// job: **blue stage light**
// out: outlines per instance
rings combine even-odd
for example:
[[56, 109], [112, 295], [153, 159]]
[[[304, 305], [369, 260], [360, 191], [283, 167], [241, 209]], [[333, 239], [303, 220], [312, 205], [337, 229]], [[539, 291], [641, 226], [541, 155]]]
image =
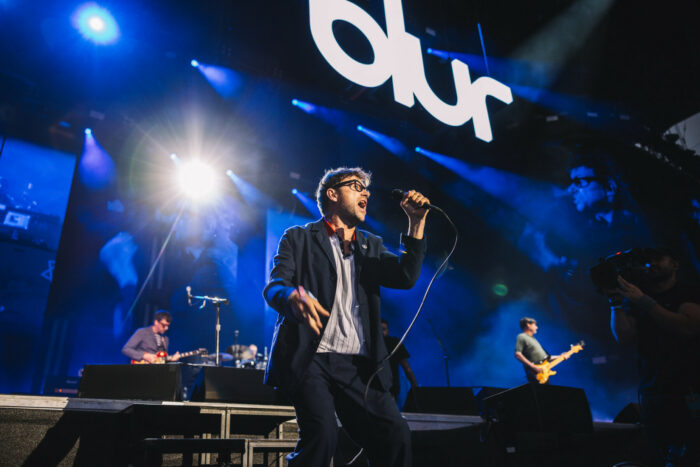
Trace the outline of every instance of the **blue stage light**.
[[199, 66], [199, 62], [195, 59], [192, 59], [190, 63], [192, 67], [196, 67], [195, 68]]
[[310, 103], [298, 100], [299, 99], [292, 99], [292, 104], [307, 113], [311, 113], [315, 112], [316, 108], [316, 106]]
[[439, 50], [431, 48], [428, 48], [426, 51], [428, 54], [436, 56], [443, 59], [448, 60], [450, 59], [450, 53], [446, 51]]
[[408, 147], [404, 143], [397, 139], [388, 135], [384, 134], [361, 125], [357, 125], [357, 129], [393, 154], [403, 159], [408, 155], [409, 151]]
[[116, 176], [116, 166], [109, 154], [101, 147], [89, 127], [84, 130], [84, 146], [79, 165], [79, 176], [82, 183], [90, 189], [101, 189], [110, 185], [114, 180]]
[[422, 151], [422, 148], [418, 147], [415, 147], [415, 151], [419, 153], [423, 152]]
[[82, 5], [76, 9], [71, 18], [72, 24], [80, 33], [84, 38], [93, 42], [99, 45], [107, 45], [116, 42], [120, 36], [120, 31], [116, 21], [109, 11], [93, 2], [89, 2]]
[[312, 215], [317, 216], [321, 215], [315, 199], [305, 193], [300, 191], [295, 188], [292, 191], [292, 193], [300, 202]]
[[246, 203], [251, 206], [259, 207], [265, 209], [277, 209], [278, 206], [276, 202], [265, 193], [257, 188], [257, 187], [238, 175], [232, 169], [227, 169], [225, 173], [232, 182]]

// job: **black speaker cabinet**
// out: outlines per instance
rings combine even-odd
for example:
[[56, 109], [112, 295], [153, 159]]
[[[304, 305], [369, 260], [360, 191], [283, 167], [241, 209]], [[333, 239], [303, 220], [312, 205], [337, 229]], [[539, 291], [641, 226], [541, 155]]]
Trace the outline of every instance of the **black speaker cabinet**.
[[204, 367], [198, 385], [193, 395], [192, 400], [211, 402], [222, 402], [279, 405], [285, 405], [289, 403], [279, 391], [275, 391], [272, 387], [264, 384], [264, 370], [241, 368], [219, 367]]
[[588, 433], [592, 433], [593, 429], [592, 417], [587, 399], [583, 389], [562, 386], [542, 385], [535, 383], [530, 383], [504, 391], [484, 399], [485, 405], [489, 413], [508, 428], [517, 432]]
[[154, 364], [132, 365], [127, 364], [123, 365], [85, 365], [78, 393], [79, 398], [130, 399], [176, 401], [182, 400], [181, 392], [182, 388], [180, 364]]
[[630, 403], [622, 409], [613, 420], [614, 423], [626, 423], [633, 424], [641, 422], [641, 411], [639, 403]]
[[479, 409], [471, 387], [412, 387], [408, 394], [402, 410], [405, 412], [418, 413], [428, 413], [462, 415], [478, 415]]

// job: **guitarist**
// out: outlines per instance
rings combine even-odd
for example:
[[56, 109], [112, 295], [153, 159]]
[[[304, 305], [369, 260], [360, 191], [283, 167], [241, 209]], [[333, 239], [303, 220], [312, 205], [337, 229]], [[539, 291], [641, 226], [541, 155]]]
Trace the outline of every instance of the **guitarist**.
[[[552, 358], [543, 348], [537, 339], [532, 336], [537, 333], [538, 327], [535, 319], [528, 317], [523, 317], [520, 321], [520, 325], [522, 332], [517, 336], [514, 355], [516, 359], [522, 363], [526, 374], [527, 381], [537, 383], [536, 375], [544, 370], [536, 365]], [[568, 355], [563, 354], [564, 359], [569, 359]]]
[[[122, 353], [132, 360], [139, 361], [145, 361], [149, 363], [155, 363], [157, 360], [157, 352], [167, 352], [169, 341], [168, 337], [164, 335], [169, 328], [172, 321], [172, 316], [168, 311], [161, 310], [154, 314], [154, 321], [153, 325], [137, 329], [127, 342], [122, 349]], [[180, 357], [179, 352], [174, 355], [169, 357], [169, 361], [178, 361]]]

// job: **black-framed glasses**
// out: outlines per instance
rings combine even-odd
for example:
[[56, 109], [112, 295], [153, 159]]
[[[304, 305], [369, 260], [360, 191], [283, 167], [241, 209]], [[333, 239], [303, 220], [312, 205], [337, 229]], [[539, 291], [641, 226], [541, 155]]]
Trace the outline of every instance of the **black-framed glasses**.
[[336, 184], [330, 187], [331, 188], [335, 189], [343, 186], [347, 186], [354, 190], [354, 191], [361, 192], [368, 189], [368, 187], [358, 180], [354, 179], [350, 180], [347, 180]]

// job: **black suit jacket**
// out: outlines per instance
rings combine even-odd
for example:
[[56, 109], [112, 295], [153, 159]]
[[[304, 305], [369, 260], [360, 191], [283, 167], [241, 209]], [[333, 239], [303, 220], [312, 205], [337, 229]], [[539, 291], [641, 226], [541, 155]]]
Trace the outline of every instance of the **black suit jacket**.
[[[274, 332], [270, 356], [264, 382], [292, 392], [303, 376], [316, 351], [321, 339], [305, 324], [298, 321], [288, 302], [288, 297], [299, 284], [307, 291], [312, 293], [326, 310], [331, 311], [335, 296], [337, 275], [330, 241], [323, 219], [312, 223], [288, 229], [280, 240], [269, 281], [262, 293], [268, 304], [279, 313]], [[367, 342], [370, 358], [377, 363], [388, 354], [381, 333], [380, 314], [380, 286], [399, 289], [410, 289], [418, 279], [426, 247], [425, 241], [402, 235], [401, 239], [405, 252], [398, 256], [391, 253], [385, 248], [380, 237], [357, 229], [354, 256], [357, 300], [363, 329]], [[391, 373], [388, 364], [378, 376], [384, 389], [391, 387]], [[321, 318], [325, 329], [327, 318]]]

